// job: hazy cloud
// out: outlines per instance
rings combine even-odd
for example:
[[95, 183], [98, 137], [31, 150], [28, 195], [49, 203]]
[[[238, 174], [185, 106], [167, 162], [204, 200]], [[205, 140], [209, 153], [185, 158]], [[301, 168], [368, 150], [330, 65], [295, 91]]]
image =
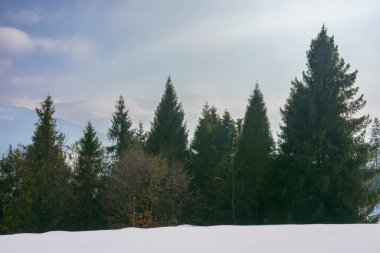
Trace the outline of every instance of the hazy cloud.
[[[36, 108], [40, 107], [41, 103], [45, 98], [41, 99], [32, 99], [25, 97], [22, 98], [18, 97], [8, 97], [0, 96], [0, 103], [3, 103], [11, 105], [28, 109], [33, 110]], [[59, 103], [60, 101], [60, 99], [56, 97], [52, 97], [54, 103]]]
[[51, 52], [57, 52], [66, 54], [81, 58], [92, 55], [94, 51], [94, 46], [90, 42], [83, 39], [79, 36], [73, 36], [67, 39], [55, 39], [39, 37], [33, 37], [21, 30], [16, 28], [10, 27], [0, 27], [0, 52], [7, 53], [22, 54], [38, 50], [42, 51]]

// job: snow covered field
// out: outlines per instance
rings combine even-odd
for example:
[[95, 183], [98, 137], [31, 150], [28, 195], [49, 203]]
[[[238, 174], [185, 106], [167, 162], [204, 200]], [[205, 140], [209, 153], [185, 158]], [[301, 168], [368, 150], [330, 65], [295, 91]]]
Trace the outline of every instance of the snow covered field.
[[82, 232], [50, 232], [42, 234], [21, 234], [0, 236], [0, 252], [9, 253], [58, 253], [63, 252], [94, 253], [98, 252], [111, 253], [122, 252], [145, 253], [161, 253], [174, 252], [178, 253], [195, 252], [239, 253], [248, 252], [256, 252], [261, 253], [265, 252], [314, 253], [357, 253], [361, 252], [370, 253], [380, 253], [380, 225], [374, 224], [361, 225], [292, 225], [270, 226], [225, 226], [203, 227], [186, 226], [145, 229], [129, 228], [117, 230]]

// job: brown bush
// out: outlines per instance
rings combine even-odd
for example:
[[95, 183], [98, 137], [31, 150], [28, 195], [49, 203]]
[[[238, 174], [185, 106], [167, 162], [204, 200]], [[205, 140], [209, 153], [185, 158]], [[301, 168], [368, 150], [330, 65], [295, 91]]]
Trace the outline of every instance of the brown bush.
[[190, 182], [190, 178], [182, 167], [178, 165], [169, 166], [167, 162], [159, 157], [146, 154], [140, 149], [131, 149], [123, 154], [118, 164], [113, 170], [111, 183], [106, 194], [105, 205], [109, 211], [108, 220], [112, 227], [123, 227], [127, 226], [142, 227], [162, 226], [175, 225], [180, 223], [180, 217], [184, 206], [189, 197], [188, 188]]

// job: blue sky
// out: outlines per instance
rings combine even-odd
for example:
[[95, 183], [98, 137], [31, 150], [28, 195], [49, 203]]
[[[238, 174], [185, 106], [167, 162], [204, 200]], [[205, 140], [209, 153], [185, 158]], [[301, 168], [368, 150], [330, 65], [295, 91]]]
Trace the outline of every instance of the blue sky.
[[243, 1], [209, 0], [201, 1], [175, 0], [159, 1], [148, 0], [132, 1], [94, 1], [86, 0], [50, 1], [0, 0], [0, 102], [27, 108], [34, 108], [49, 94], [53, 96], [56, 103], [57, 116], [81, 125], [90, 119], [98, 130], [104, 133], [109, 125], [115, 102], [119, 95], [123, 95], [135, 125], [141, 119], [148, 130], [155, 109], [161, 97], [167, 77], [170, 74], [186, 114], [185, 118], [191, 131], [195, 126], [203, 105], [207, 101], [218, 108], [220, 114], [225, 109], [229, 110], [234, 118], [243, 117], [248, 98], [258, 81], [263, 92], [274, 133], [278, 132], [280, 121], [279, 109], [288, 97], [291, 80], [300, 76], [306, 65], [306, 54], [312, 38], [316, 36], [324, 23], [328, 29], [328, 33], [334, 35], [341, 55], [353, 68], [359, 70], [357, 83], [368, 102], [364, 112], [379, 117], [380, 99], [380, 4], [376, 1]]

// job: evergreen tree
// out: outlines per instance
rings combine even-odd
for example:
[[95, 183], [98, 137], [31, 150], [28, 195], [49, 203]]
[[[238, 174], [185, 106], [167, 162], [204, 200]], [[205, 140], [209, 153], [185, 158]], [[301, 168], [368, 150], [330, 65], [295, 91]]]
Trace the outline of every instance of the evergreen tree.
[[194, 134], [194, 138], [190, 147], [191, 154], [189, 163], [187, 167], [193, 177], [193, 180], [191, 185], [192, 191], [196, 193], [195, 199], [196, 203], [192, 203], [194, 219], [191, 221], [199, 224], [210, 225], [232, 223], [233, 221], [231, 202], [232, 191], [231, 182], [231, 178], [232, 156], [234, 148], [235, 134], [235, 124], [229, 113], [225, 111], [222, 120], [217, 113], [215, 107], [210, 107], [206, 102]]
[[184, 121], [184, 112], [181, 103], [178, 104], [176, 92], [169, 76], [167, 81], [165, 90], [160, 102], [155, 112], [155, 116], [147, 140], [146, 147], [147, 151], [154, 155], [162, 155], [169, 163], [178, 162], [183, 163], [185, 160], [187, 145], [187, 139], [188, 135]]
[[273, 141], [270, 129], [270, 125], [267, 115], [267, 110], [264, 102], [263, 95], [257, 83], [254, 91], [249, 100], [244, 119], [241, 132], [238, 141], [234, 164], [237, 176], [236, 203], [237, 219], [239, 224], [262, 224], [266, 218], [265, 201], [266, 185], [265, 181], [271, 164], [271, 155], [273, 151]]
[[140, 120], [139, 122], [139, 126], [137, 130], [135, 132], [135, 136], [137, 145], [141, 147], [142, 149], [145, 146], [147, 135], [145, 131], [144, 132], [143, 124]]
[[379, 155], [380, 151], [380, 123], [379, 119], [375, 117], [372, 125], [371, 132], [370, 143], [373, 149], [373, 158], [371, 166], [374, 169], [379, 169], [380, 167]]
[[19, 148], [14, 149], [10, 146], [8, 153], [1, 158], [0, 163], [0, 233], [18, 233], [30, 230], [31, 224], [31, 219], [29, 216], [31, 213], [29, 209], [30, 205], [30, 197], [26, 188], [25, 188], [29, 179], [25, 176], [26, 168], [25, 150], [19, 147]]
[[196, 209], [193, 211], [194, 221], [198, 224], [210, 225], [214, 224], [215, 212], [220, 208], [216, 205], [215, 192], [218, 175], [216, 170], [221, 160], [218, 143], [218, 131], [221, 121], [215, 107], [211, 107], [206, 103], [203, 109], [201, 118], [200, 118], [194, 134], [194, 138], [190, 147], [191, 154], [188, 169], [193, 177], [191, 188], [192, 192], [196, 193], [195, 199], [196, 203], [190, 204]]
[[349, 67], [339, 55], [338, 48], [334, 42], [334, 38], [327, 35], [327, 31], [324, 26], [316, 38], [312, 40], [310, 49], [307, 53], [307, 69], [303, 74], [303, 80], [293, 80], [290, 96], [285, 106], [281, 111], [283, 123], [281, 127], [279, 163], [281, 168], [277, 175], [282, 178], [277, 180], [280, 185], [278, 195], [282, 196], [282, 200], [279, 204], [283, 207], [283, 222], [310, 223], [320, 222], [327, 223], [345, 223], [362, 222], [366, 220], [377, 198], [376, 192], [369, 192], [368, 178], [372, 176], [362, 169], [369, 157], [369, 149], [364, 140], [365, 129], [369, 122], [368, 116], [355, 117], [366, 104], [363, 96], [356, 97], [359, 88], [353, 86], [356, 79], [357, 71], [349, 73]]
[[219, 224], [236, 224], [235, 202], [236, 174], [233, 164], [234, 156], [236, 148], [236, 143], [238, 131], [236, 126], [237, 124], [232, 118], [229, 112], [225, 110], [222, 117], [218, 135], [219, 137], [219, 143], [221, 158], [218, 174], [220, 174], [220, 187], [218, 187], [219, 192], [218, 193], [220, 205], [220, 210], [217, 216]]
[[32, 197], [31, 206], [32, 213], [30, 219], [34, 220], [34, 226], [31, 230], [40, 232], [55, 229], [63, 229], [67, 224], [65, 223], [69, 212], [67, 204], [70, 196], [69, 183], [70, 170], [68, 166], [65, 162], [65, 155], [63, 148], [64, 135], [57, 130], [56, 120], [54, 117], [54, 108], [52, 99], [49, 95], [42, 103], [40, 109], [36, 109], [39, 120], [36, 124], [36, 129], [32, 138], [32, 144], [27, 147], [27, 152], [26, 159], [29, 172], [30, 184], [28, 188]]
[[112, 117], [112, 124], [107, 133], [108, 138], [112, 144], [109, 148], [109, 151], [112, 155], [114, 160], [120, 158], [121, 154], [133, 145], [134, 137], [134, 133], [132, 129], [132, 122], [129, 116], [128, 110], [126, 110], [124, 98], [120, 96], [115, 106], [116, 109]]
[[104, 189], [104, 177], [105, 175], [103, 159], [104, 161], [104, 153], [101, 144], [91, 123], [89, 121], [85, 128], [83, 137], [82, 137], [77, 144], [78, 152], [78, 157], [74, 169], [74, 175], [73, 179], [75, 200], [75, 227], [79, 230], [85, 230], [99, 228], [103, 225], [104, 219], [101, 205], [100, 203]]

